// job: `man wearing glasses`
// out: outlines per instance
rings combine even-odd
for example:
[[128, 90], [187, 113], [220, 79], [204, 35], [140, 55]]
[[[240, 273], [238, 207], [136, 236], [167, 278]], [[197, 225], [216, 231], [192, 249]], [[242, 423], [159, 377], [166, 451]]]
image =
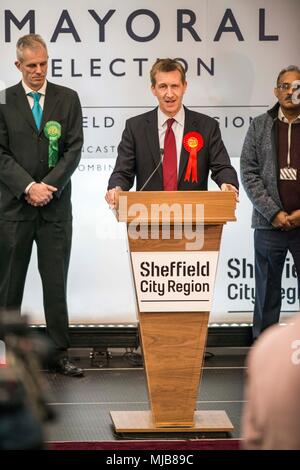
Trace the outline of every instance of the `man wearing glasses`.
[[279, 321], [281, 305], [281, 278], [285, 260], [288, 250], [292, 254], [298, 276], [298, 297], [300, 284], [300, 69], [296, 66], [289, 66], [279, 73], [274, 91], [278, 101], [274, 107], [266, 113], [255, 118], [252, 122], [245, 139], [241, 157], [241, 179], [246, 192], [253, 205], [252, 226], [255, 230], [254, 235], [256, 292], [253, 323], [253, 335], [254, 339], [266, 328]]

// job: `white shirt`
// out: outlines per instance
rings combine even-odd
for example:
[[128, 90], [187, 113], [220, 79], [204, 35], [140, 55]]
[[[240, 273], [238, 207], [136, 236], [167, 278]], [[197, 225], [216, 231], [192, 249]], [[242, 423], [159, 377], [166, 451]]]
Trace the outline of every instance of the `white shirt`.
[[[177, 160], [177, 170], [179, 170], [180, 157], [182, 146], [184, 128], [185, 120], [185, 113], [183, 105], [178, 112], [173, 118], [175, 121], [172, 125], [172, 129], [174, 133], [176, 142]], [[164, 149], [164, 143], [165, 135], [167, 128], [167, 120], [171, 118], [165, 115], [158, 107], [158, 129], [160, 149]]]
[[41, 94], [41, 96], [39, 102], [40, 105], [43, 110], [44, 107], [45, 95], [46, 91], [47, 83], [46, 79], [44, 83], [42, 86], [39, 90], [33, 90], [28, 87], [22, 79], [22, 85], [27, 96], [28, 101], [31, 109], [32, 109], [34, 104], [34, 100], [33, 97], [27, 95], [31, 92], [35, 93], [37, 92]]
[[[33, 92], [33, 93], [37, 92], [41, 94], [40, 98], [39, 103], [42, 109], [44, 108], [45, 95], [46, 91], [47, 83], [46, 79], [44, 83], [42, 86], [39, 90], [33, 90], [28, 87], [22, 79], [22, 85], [26, 94], [29, 105], [32, 110], [34, 104], [34, 100], [33, 97], [29, 96], [28, 97], [28, 93]], [[32, 182], [25, 188], [24, 193], [27, 194], [32, 185], [36, 182]]]

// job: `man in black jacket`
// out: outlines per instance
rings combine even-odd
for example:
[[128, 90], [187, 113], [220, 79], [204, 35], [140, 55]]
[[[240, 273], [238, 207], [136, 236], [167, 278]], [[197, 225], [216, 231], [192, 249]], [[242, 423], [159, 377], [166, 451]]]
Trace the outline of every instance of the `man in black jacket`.
[[0, 271], [0, 310], [20, 310], [26, 276], [34, 240], [37, 244], [38, 264], [43, 286], [44, 305], [47, 329], [56, 353], [53, 367], [57, 372], [72, 376], [82, 376], [83, 372], [72, 364], [67, 357], [67, 350], [69, 346], [66, 288], [72, 233], [71, 188], [71, 176], [78, 165], [80, 159], [83, 140], [82, 129], [81, 106], [76, 92], [71, 89], [52, 84], [46, 80], [48, 58], [47, 47], [40, 35], [28, 34], [17, 41], [17, 59], [15, 63], [22, 75], [22, 81], [4, 91], [0, 101]]
[[211, 170], [212, 178], [223, 191], [234, 191], [238, 196], [238, 182], [236, 173], [230, 162], [228, 154], [222, 141], [218, 123], [214, 119], [202, 114], [191, 111], [182, 105], [183, 97], [187, 87], [185, 72], [180, 62], [170, 59], [158, 59], [150, 71], [152, 93], [156, 96], [159, 106], [154, 110], [127, 120], [126, 125], [118, 151], [118, 155], [115, 167], [109, 181], [106, 199], [112, 208], [115, 204], [116, 187], [128, 191], [132, 186], [136, 177], [136, 190], [154, 191], [169, 190], [207, 190], [208, 171]]

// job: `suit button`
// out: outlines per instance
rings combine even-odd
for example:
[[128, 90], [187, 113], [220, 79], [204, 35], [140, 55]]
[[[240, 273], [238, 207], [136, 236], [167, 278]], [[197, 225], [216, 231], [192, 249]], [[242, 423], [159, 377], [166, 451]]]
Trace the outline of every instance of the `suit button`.
[[43, 163], [45, 161], [41, 159], [40, 162]]

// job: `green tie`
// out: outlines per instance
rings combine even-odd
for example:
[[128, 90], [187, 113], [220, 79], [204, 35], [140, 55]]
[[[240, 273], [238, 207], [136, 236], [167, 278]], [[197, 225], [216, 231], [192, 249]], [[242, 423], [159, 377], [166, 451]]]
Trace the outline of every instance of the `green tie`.
[[42, 116], [43, 111], [39, 103], [40, 97], [41, 97], [41, 93], [35, 92], [31, 92], [27, 95], [32, 97], [34, 101], [34, 104], [32, 110], [33, 115], [38, 131], [39, 129], [41, 124]]

